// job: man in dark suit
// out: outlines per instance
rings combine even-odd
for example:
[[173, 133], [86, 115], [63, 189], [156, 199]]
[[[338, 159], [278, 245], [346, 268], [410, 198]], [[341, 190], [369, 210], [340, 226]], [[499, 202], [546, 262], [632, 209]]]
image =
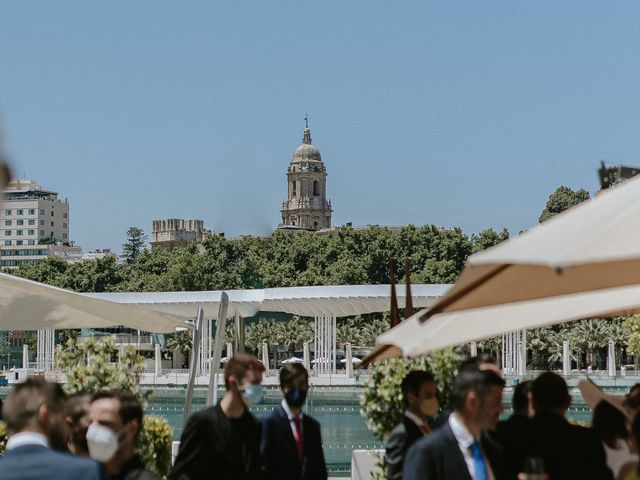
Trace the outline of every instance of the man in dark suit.
[[406, 452], [415, 442], [431, 432], [431, 428], [427, 421], [438, 413], [439, 405], [436, 396], [437, 391], [435, 379], [430, 372], [416, 370], [408, 373], [402, 381], [401, 386], [405, 410], [400, 423], [392, 430], [385, 442], [387, 474], [388, 480], [401, 480], [402, 472]]
[[486, 480], [503, 478], [501, 453], [498, 446], [482, 433], [494, 430], [500, 414], [503, 410], [502, 401], [503, 379], [493, 371], [472, 369], [459, 372], [452, 386], [451, 399], [453, 410], [446, 423], [427, 436], [419, 440], [408, 450], [404, 465], [403, 480]]
[[63, 479], [68, 480], [100, 480], [104, 478], [101, 465], [92, 460], [76, 457], [64, 452], [55, 450], [51, 447], [64, 448], [67, 434], [65, 415], [65, 396], [59, 385], [47, 383], [40, 380], [29, 379], [24, 383], [17, 385], [8, 397], [4, 405], [3, 418], [11, 434], [7, 442], [5, 455], [0, 458], [0, 479], [5, 480], [18, 480], [22, 479], [39, 480]]
[[168, 477], [172, 480], [197, 480], [211, 478], [218, 480], [252, 480], [260, 478], [260, 423], [249, 411], [248, 406], [260, 401], [263, 395], [261, 383], [264, 365], [251, 355], [240, 353], [235, 355], [225, 364], [224, 373], [226, 392], [218, 405], [193, 414], [189, 419], [182, 434], [180, 446], [173, 468]]
[[[596, 479], [603, 480], [612, 479], [613, 475], [607, 466], [603, 447], [594, 431], [588, 428], [570, 424], [564, 416], [571, 403], [567, 385], [563, 378], [552, 372], [544, 372], [533, 381], [531, 391], [532, 408], [535, 412], [526, 435], [526, 457], [539, 457], [543, 461], [545, 470], [550, 480], [574, 478], [584, 480]], [[522, 466], [525, 458], [520, 458]]]
[[261, 463], [262, 472], [266, 480], [327, 480], [327, 471], [323, 452], [320, 425], [317, 421], [302, 411], [308, 390], [308, 372], [301, 364], [287, 364], [280, 370], [280, 386], [284, 397], [280, 406], [262, 418]]
[[515, 388], [512, 398], [512, 403], [513, 413], [508, 419], [498, 422], [495, 434], [493, 437], [502, 447], [505, 461], [505, 470], [508, 478], [516, 478], [519, 472], [522, 472], [523, 465], [520, 463], [526, 454], [526, 439], [530, 425], [530, 402], [529, 398], [532, 382], [528, 380], [519, 383]]

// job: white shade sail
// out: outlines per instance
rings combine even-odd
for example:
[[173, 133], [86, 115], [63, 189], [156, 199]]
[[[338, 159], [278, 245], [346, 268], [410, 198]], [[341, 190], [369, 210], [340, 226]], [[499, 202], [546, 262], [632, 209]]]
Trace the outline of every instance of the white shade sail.
[[[243, 317], [253, 317], [259, 312], [281, 312], [310, 317], [321, 315], [341, 317], [368, 313], [390, 311], [390, 285], [345, 285], [343, 286], [323, 286], [276, 288], [248, 290], [225, 290], [229, 297], [228, 316], [232, 316], [236, 313]], [[221, 291], [203, 291], [201, 292], [152, 292], [130, 293], [86, 293], [91, 297], [118, 303], [136, 304], [152, 310], [186, 318], [193, 318], [195, 305], [202, 306], [205, 310], [205, 318], [216, 319]], [[446, 291], [451, 285], [412, 285], [413, 306], [423, 308], [433, 305]], [[398, 303], [400, 308], [404, 308], [405, 298], [402, 286], [398, 286]]]
[[77, 293], [10, 275], [0, 273], [0, 330], [25, 330], [108, 327], [121, 326], [153, 332], [171, 332], [185, 319], [133, 305], [125, 305], [90, 297]]

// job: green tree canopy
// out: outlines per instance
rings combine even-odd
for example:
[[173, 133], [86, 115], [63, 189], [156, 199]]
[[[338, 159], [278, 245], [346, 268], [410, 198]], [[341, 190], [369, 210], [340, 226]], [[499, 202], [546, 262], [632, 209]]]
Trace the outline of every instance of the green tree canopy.
[[549, 197], [547, 203], [539, 218], [539, 222], [544, 222], [555, 215], [564, 211], [571, 207], [591, 198], [587, 190], [581, 189], [575, 191], [568, 187], [564, 186], [559, 186]]
[[122, 257], [128, 262], [134, 262], [145, 249], [147, 237], [142, 229], [137, 227], [132, 226], [127, 231], [127, 241], [122, 246]]

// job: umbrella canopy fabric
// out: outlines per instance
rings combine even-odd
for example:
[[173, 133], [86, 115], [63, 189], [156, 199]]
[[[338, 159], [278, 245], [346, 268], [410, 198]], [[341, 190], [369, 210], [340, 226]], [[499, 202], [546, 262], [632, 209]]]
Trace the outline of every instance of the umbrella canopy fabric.
[[173, 332], [177, 326], [184, 322], [183, 318], [150, 310], [134, 305], [126, 305], [88, 297], [84, 295], [11, 275], [0, 273], [0, 330], [27, 330], [106, 327], [123, 326], [146, 331], [161, 333]]
[[478, 308], [434, 315], [426, 323], [420, 320], [426, 310], [417, 313], [396, 327], [384, 333], [377, 338], [377, 347], [365, 360], [365, 362], [400, 356], [419, 356], [430, 352], [480, 339], [494, 337], [510, 331], [542, 327], [587, 318], [599, 318], [640, 312], [640, 285], [635, 285], [553, 297], [495, 306]]
[[469, 257], [467, 265], [452, 288], [430, 309], [420, 315], [423, 321], [438, 313], [517, 302], [623, 286], [640, 284], [640, 182], [640, 176], [613, 188], [600, 192], [595, 198], [582, 203], [519, 235], [494, 247]]

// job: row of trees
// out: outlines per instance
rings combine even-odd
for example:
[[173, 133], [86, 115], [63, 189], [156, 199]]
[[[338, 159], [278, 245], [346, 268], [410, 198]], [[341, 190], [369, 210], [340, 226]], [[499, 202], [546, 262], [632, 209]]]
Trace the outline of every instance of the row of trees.
[[[145, 250], [138, 254], [134, 262], [118, 263], [113, 256], [70, 264], [53, 257], [31, 265], [22, 265], [12, 273], [49, 284], [77, 291], [93, 292], [116, 291], [181, 291], [321, 285], [362, 284], [380, 284], [389, 282], [389, 259], [410, 257], [412, 281], [419, 283], [450, 283], [454, 281], [470, 254], [496, 244], [510, 236], [506, 229], [498, 232], [491, 229], [469, 236], [457, 228], [447, 229], [431, 225], [420, 227], [409, 225], [397, 231], [375, 226], [365, 229], [342, 228], [325, 235], [302, 231], [296, 232], [277, 231], [270, 237], [248, 237], [231, 240], [221, 236], [209, 236], [199, 249], [195, 244], [168, 251], [163, 249]], [[403, 276], [401, 261], [398, 275]]]

